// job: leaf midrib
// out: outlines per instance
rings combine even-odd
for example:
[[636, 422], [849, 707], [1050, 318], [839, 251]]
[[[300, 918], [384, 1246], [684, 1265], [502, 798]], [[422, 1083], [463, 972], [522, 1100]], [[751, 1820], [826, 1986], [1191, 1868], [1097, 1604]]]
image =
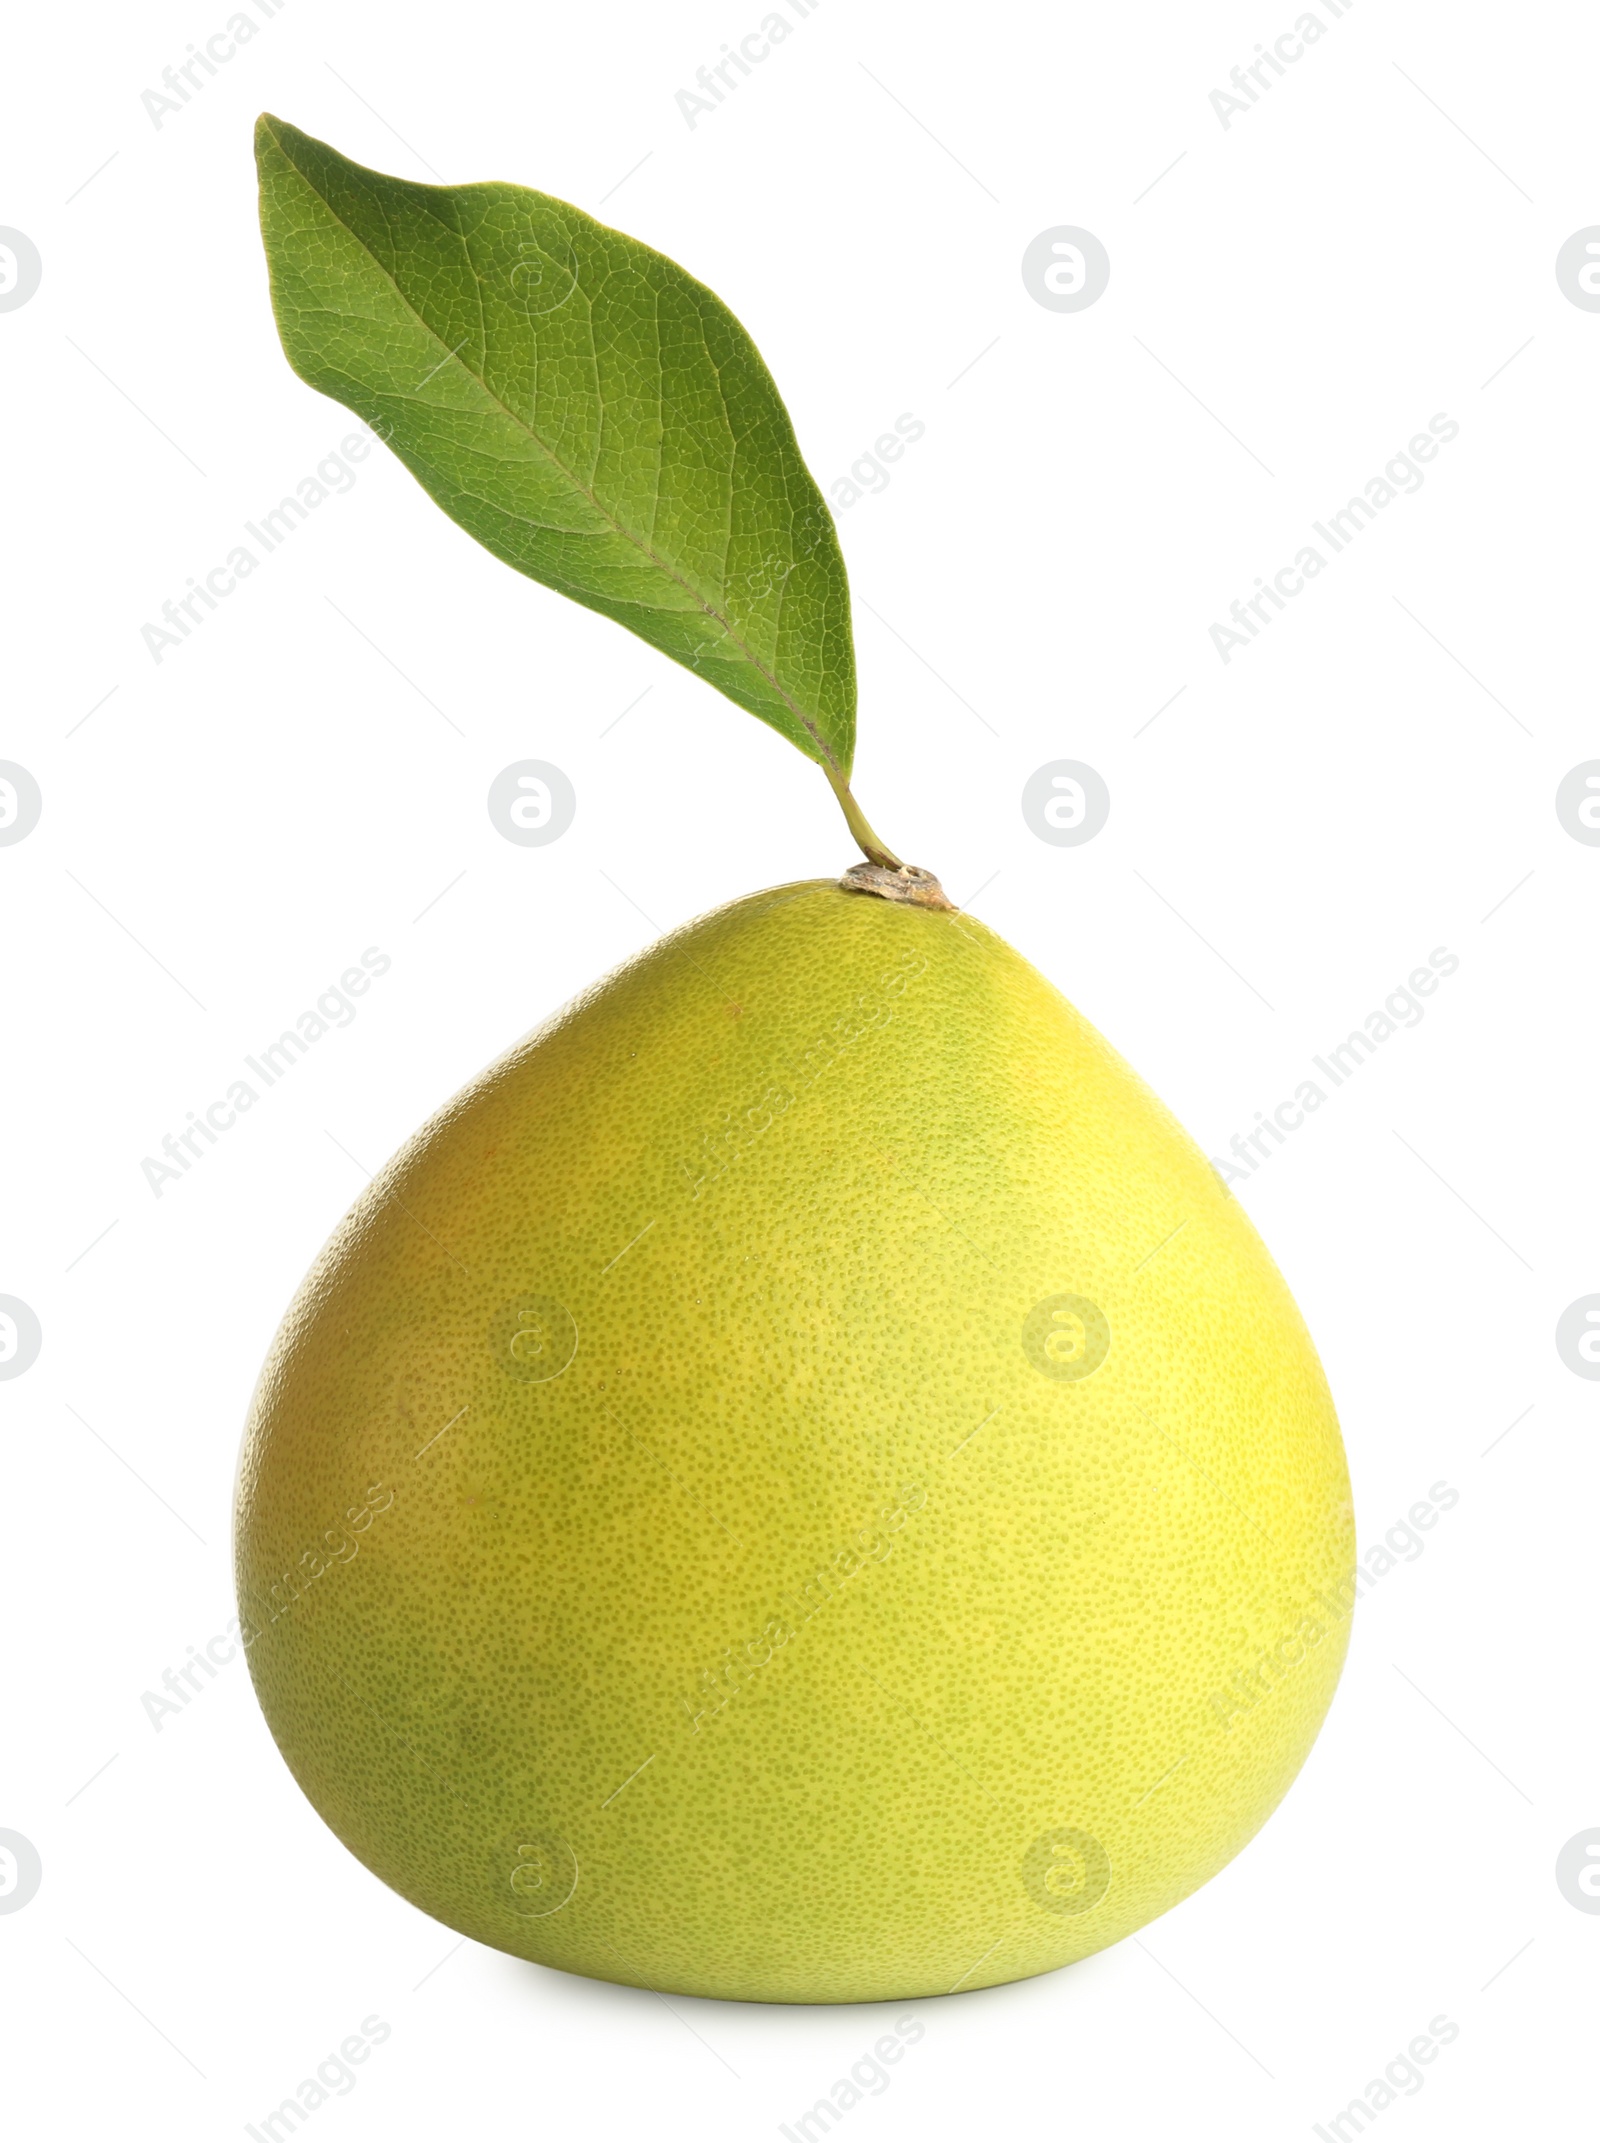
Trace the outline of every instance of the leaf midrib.
[[[829, 767], [844, 773], [820, 730], [731, 624], [729, 619], [646, 541], [624, 525], [527, 420], [511, 409], [487, 382], [461, 361], [458, 352], [447, 352], [446, 362], [457, 363], [510, 422], [525, 434], [617, 534], [639, 551], [655, 567], [684, 590], [722, 630], [813, 739]], [[420, 314], [394, 276], [297, 163], [279, 135], [269, 127], [275, 145], [302, 182], [389, 283], [399, 299], [428, 336], [443, 345], [443, 339]], [[487, 331], [483, 308], [483, 281], [473, 262], [462, 231], [451, 233], [460, 241], [478, 296], [482, 345], [487, 356]], [[787, 590], [780, 590], [781, 605]]]

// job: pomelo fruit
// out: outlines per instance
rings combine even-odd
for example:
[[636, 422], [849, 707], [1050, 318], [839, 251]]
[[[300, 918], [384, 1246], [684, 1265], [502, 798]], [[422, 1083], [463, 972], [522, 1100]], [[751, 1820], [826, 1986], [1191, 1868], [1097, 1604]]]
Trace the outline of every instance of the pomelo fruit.
[[1187, 1135], [1100, 1036], [1016, 952], [971, 917], [813, 881], [750, 896], [676, 932], [574, 1003], [460, 1094], [389, 1164], [326, 1247], [289, 1312], [260, 1382], [243, 1447], [236, 1536], [241, 1612], [259, 1701], [293, 1776], [350, 1851], [421, 1909], [482, 1942], [571, 1972], [696, 1994], [789, 2002], [913, 1997], [1009, 1981], [1075, 1960], [1136, 1930], [1215, 1874], [1267, 1819], [1309, 1751], [1343, 1662], [1354, 1551], [1347, 1473], [1330, 1394], [1291, 1296], [1245, 1215]]

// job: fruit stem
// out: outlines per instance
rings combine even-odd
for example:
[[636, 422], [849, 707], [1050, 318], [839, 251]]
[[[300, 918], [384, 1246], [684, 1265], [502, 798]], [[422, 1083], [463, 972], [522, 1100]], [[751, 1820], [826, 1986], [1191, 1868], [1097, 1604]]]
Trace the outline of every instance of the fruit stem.
[[853, 795], [844, 776], [824, 760], [823, 768], [843, 812], [852, 835], [869, 861], [896, 870], [902, 868], [901, 860], [877, 836]]

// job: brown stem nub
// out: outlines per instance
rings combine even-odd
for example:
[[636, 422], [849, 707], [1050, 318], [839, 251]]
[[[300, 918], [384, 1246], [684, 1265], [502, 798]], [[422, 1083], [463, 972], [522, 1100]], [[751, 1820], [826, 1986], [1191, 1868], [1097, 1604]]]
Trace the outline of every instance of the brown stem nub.
[[904, 864], [876, 835], [839, 770], [825, 760], [823, 768], [845, 815], [847, 823], [868, 861], [849, 868], [839, 882], [843, 889], [931, 909], [954, 910], [935, 875], [920, 867]]
[[868, 894], [900, 903], [953, 912], [954, 906], [945, 895], [937, 876], [917, 866], [901, 865], [893, 869], [873, 862], [853, 865], [839, 880], [841, 887], [847, 891]]

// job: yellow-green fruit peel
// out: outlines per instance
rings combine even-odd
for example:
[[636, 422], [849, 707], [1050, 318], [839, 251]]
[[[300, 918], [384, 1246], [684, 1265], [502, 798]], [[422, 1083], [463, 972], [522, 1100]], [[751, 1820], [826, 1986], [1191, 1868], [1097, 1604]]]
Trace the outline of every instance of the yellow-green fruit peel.
[[243, 1448], [236, 1534], [241, 1611], [259, 1701], [293, 1775], [359, 1859], [420, 1908], [485, 1944], [582, 1974], [698, 1994], [781, 2001], [895, 1999], [997, 1983], [1057, 1967], [1126, 1936], [1204, 1883], [1258, 1830], [1302, 1764], [1333, 1693], [1346, 1643], [1354, 1547], [1346, 1465], [1325, 1379], [1289, 1292], [1241, 1209], [1164, 1107], [1047, 982], [980, 922], [810, 882], [752, 896], [677, 932], [598, 986], [470, 1085], [375, 1180], [306, 1278], [262, 1374]]

